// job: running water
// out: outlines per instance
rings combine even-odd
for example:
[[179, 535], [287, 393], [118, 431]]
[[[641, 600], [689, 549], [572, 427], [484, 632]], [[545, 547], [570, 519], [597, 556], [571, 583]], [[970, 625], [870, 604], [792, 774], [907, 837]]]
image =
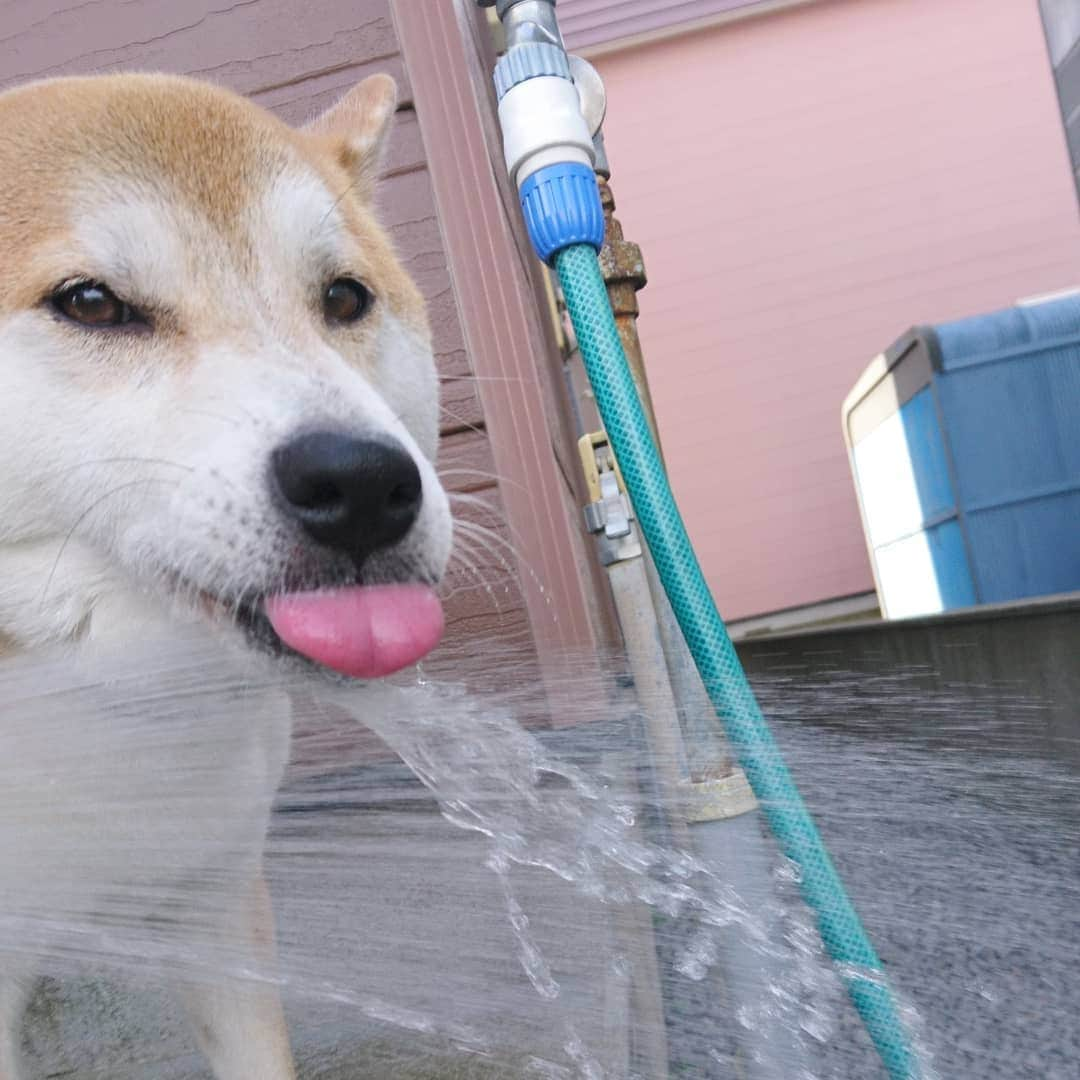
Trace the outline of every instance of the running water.
[[[852, 1080], [880, 1076], [880, 1068], [798, 898], [794, 869], [774, 856], [771, 895], [741, 893], [739, 868], [685, 844], [678, 793], [666, 789], [617, 658], [568, 666], [565, 687], [575, 714], [551, 719], [530, 664], [492, 645], [484, 651], [490, 678], [472, 677], [468, 690], [444, 673], [365, 687], [234, 670], [218, 654], [191, 642], [158, 642], [89, 672], [58, 656], [4, 661], [0, 818], [0, 952], [8, 969], [47, 975], [30, 1006], [25, 1043], [31, 1077], [191, 1078], [209, 1075], [166, 988], [175, 978], [272, 980], [282, 987], [301, 1078], [392, 1077], [751, 1078], [763, 1060], [790, 1046], [790, 1078]], [[928, 694], [912, 672], [876, 682], [840, 673], [816, 689], [778, 678], [757, 687], [810, 804], [934, 1065], [943, 1078], [1074, 1077], [1080, 1069], [1080, 1045], [1069, 1003], [1080, 999], [1080, 777], [1028, 737], [1042, 703], [1007, 695], [997, 718], [973, 711], [966, 693]], [[266, 865], [278, 923], [278, 964], [263, 971], [211, 929], [213, 902], [240, 868], [230, 864], [231, 843], [260, 787], [238, 717], [272, 715], [287, 693], [296, 713], [293, 758], [273, 810]], [[149, 849], [139, 823], [165, 801], [176, 815], [171, 843]], [[233, 812], [200, 799], [209, 770], [228, 770]], [[768, 978], [742, 978], [752, 957]]]

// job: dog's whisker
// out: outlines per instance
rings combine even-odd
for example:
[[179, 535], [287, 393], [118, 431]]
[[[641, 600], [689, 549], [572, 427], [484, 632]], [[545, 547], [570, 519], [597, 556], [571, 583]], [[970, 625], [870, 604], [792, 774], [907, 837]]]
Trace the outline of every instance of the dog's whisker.
[[224, 423], [237, 427], [241, 426], [241, 422], [236, 418], [208, 410], [182, 407], [176, 411], [191, 415], [202, 416], [222, 421]]
[[473, 564], [469, 562], [469, 557], [477, 557], [481, 553], [480, 549], [469, 543], [463, 542], [455, 544], [451, 552], [449, 563], [449, 567], [460, 566], [467, 568], [472, 568]]
[[467, 492], [452, 490], [447, 491], [447, 495], [450, 500], [468, 505], [472, 505], [494, 511], [498, 510], [498, 495], [490, 487], [482, 491]]
[[441, 598], [444, 603], [448, 603], [461, 596], [465, 596], [474, 593], [477, 587], [484, 592], [492, 606], [496, 615], [501, 617], [505, 611], [494, 587], [482, 575], [475, 573], [473, 575], [477, 582], [477, 586], [463, 584], [448, 590], [441, 594]]
[[439, 381], [444, 383], [458, 381], [492, 382], [513, 383], [535, 382], [535, 380], [527, 380], [521, 377], [499, 376], [483, 376], [467, 374], [463, 375], [444, 374], [440, 374]]
[[169, 467], [191, 473], [195, 471], [194, 467], [168, 459], [138, 456], [131, 455], [91, 459], [60, 469], [52, 470], [41, 474], [42, 479], [49, 479], [67, 475], [80, 470], [107, 465], [128, 465], [135, 464], [161, 466]]
[[515, 544], [493, 529], [475, 522], [459, 520], [455, 521], [455, 531], [459, 530], [466, 536], [477, 538], [484, 538], [492, 543], [500, 545], [515, 559], [521, 559], [520, 552]]
[[[509, 520], [504, 520], [499, 524], [508, 531], [512, 543], [510, 546], [515, 558], [521, 559], [520, 548], [524, 546], [524, 539], [520, 531]], [[462, 526], [467, 530], [486, 530], [490, 535], [497, 536], [505, 543], [510, 543], [495, 530], [479, 522], [456, 516], [454, 520], [455, 529]], [[496, 510], [482, 501], [472, 505], [477, 505], [484, 509]]]
[[349, 184], [335, 200], [331, 206], [325, 213], [319, 222], [319, 226], [323, 225], [330, 216], [338, 209], [341, 204], [359, 185], [361, 181], [358, 179]]
[[[441, 480], [448, 477], [458, 476], [463, 478], [474, 477], [489, 482], [510, 486], [527, 493], [529, 490], [527, 486], [503, 474], [480, 469], [465, 467], [454, 467], [445, 469], [440, 469], [438, 474]], [[448, 491], [448, 494], [459, 494], [453, 493]]]
[[[502, 615], [502, 606], [495, 591], [494, 584], [484, 575], [483, 570], [487, 568], [468, 562], [458, 562], [456, 569], [471, 576], [486, 594], [493, 605], [498, 615]], [[448, 602], [455, 597], [473, 590], [464, 584], [443, 593], [442, 598], [444, 602]], [[507, 581], [510, 579], [504, 576], [502, 581]], [[508, 590], [504, 586], [504, 592]]]
[[[495, 596], [494, 588], [500, 586], [504, 593], [509, 592], [512, 584], [513, 579], [499, 568], [485, 565], [460, 564], [453, 569], [446, 579], [449, 582], [460, 575], [465, 575], [476, 583], [494, 600]], [[455, 591], [472, 587], [460, 584]], [[448, 597], [444, 595], [444, 602]]]
[[[496, 496], [492, 496], [489, 492], [477, 493], [457, 492], [449, 495], [452, 506], [453, 520], [455, 527], [459, 524], [480, 524], [476, 517], [485, 519], [493, 516], [497, 518], [500, 512]], [[473, 516], [468, 517], [462, 516], [469, 511]]]
[[484, 542], [492, 548], [503, 552], [515, 562], [520, 561], [524, 558], [520, 546], [493, 529], [473, 522], [464, 522], [458, 519], [455, 523], [454, 540], [455, 547], [458, 543], [468, 540], [475, 542]]
[[55, 558], [43, 588], [39, 603], [43, 606], [64, 553], [79, 527], [91, 514], [111, 498], [124, 491], [146, 484], [166, 484], [170, 482], [155, 478], [140, 478], [117, 486], [109, 490], [97, 499], [81, 513], [68, 531]]
[[457, 560], [448, 570], [447, 575], [448, 579], [458, 572], [469, 573], [488, 584], [497, 583], [509, 587], [515, 580], [513, 574], [495, 560], [494, 563], [481, 560], [483, 553], [472, 553], [472, 558]]
[[[508, 540], [492, 530], [470, 522], [463, 522], [458, 520], [455, 527], [455, 539], [458, 539], [458, 530], [461, 530], [460, 539], [469, 538], [478, 543], [482, 544], [491, 556], [502, 564], [510, 576], [516, 576], [518, 569], [527, 574], [530, 580], [544, 590], [546, 582], [529, 560], [524, 558], [516, 547]], [[499, 552], [500, 547], [509, 554], [513, 561], [509, 562]]]
[[[510, 574], [514, 573], [513, 564], [501, 553], [496, 545], [490, 542], [492, 538], [476, 535], [469, 537], [474, 545], [473, 550], [479, 549], [497, 562]], [[511, 554], [516, 558], [516, 554], [510, 545], [503, 541]]]
[[210, 399], [216, 401], [243, 414], [247, 419], [257, 426], [261, 424], [260, 419], [255, 414], [245, 407], [238, 401], [222, 398], [224, 397], [216, 396]]
[[457, 431], [466, 430], [478, 435], [483, 436], [487, 434], [485, 428], [463, 418], [440, 404], [439, 408], [444, 417], [457, 425]]

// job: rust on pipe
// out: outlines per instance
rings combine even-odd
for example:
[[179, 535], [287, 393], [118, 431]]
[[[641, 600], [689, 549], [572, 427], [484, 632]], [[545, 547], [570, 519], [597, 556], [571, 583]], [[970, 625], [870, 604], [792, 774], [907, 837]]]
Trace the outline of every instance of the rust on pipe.
[[659, 447], [659, 436], [637, 326], [639, 310], [636, 293], [648, 283], [642, 253], [638, 245], [624, 238], [622, 225], [614, 215], [616, 205], [609, 181], [599, 173], [597, 177], [605, 218], [605, 241], [599, 256], [600, 265], [618, 330], [631, 372], [644, 408], [651, 431]]

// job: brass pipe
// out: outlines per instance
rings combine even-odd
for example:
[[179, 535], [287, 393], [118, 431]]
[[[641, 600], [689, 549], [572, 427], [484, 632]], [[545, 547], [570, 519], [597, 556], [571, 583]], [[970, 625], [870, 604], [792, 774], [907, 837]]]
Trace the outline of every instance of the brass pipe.
[[599, 172], [597, 176], [605, 218], [605, 240], [599, 258], [601, 269], [625, 354], [653, 436], [662, 451], [637, 325], [639, 310], [636, 293], [648, 283], [640, 246], [624, 238], [622, 224], [614, 215], [616, 207], [614, 196], [607, 176]]

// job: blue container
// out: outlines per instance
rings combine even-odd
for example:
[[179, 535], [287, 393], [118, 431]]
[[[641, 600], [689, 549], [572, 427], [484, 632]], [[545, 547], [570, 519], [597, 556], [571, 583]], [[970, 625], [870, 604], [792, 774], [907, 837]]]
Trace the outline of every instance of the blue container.
[[997, 603], [1080, 590], [1080, 296], [1070, 296], [911, 331], [873, 361], [843, 404], [844, 429], [883, 612], [890, 618], [932, 613], [982, 603]]

